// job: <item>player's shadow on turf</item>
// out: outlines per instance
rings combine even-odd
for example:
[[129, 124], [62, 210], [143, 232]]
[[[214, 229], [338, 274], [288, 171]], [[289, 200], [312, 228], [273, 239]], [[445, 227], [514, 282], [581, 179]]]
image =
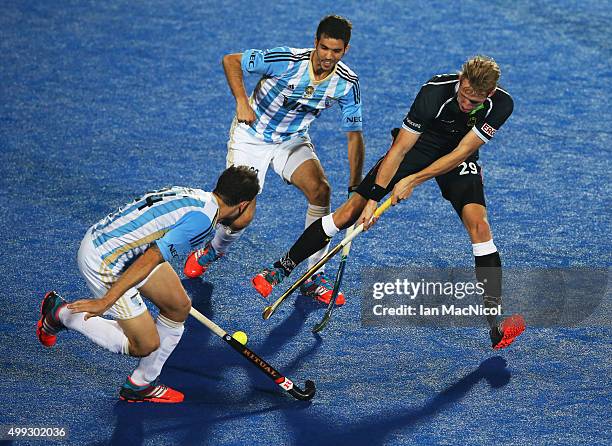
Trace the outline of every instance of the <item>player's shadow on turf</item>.
[[192, 300], [192, 305], [196, 308], [208, 318], [212, 318], [212, 296], [214, 288], [212, 284], [201, 280], [187, 279], [183, 279], [181, 282], [188, 295]]
[[[297, 295], [293, 307], [292, 311], [289, 316], [271, 330], [261, 347], [260, 351], [264, 354], [272, 354], [280, 351], [285, 344], [291, 339], [301, 333], [309, 314], [314, 311], [321, 308], [321, 304], [316, 303], [313, 299], [301, 295]], [[271, 318], [280, 316], [276, 312]]]
[[283, 404], [273, 404], [266, 407], [255, 409], [237, 409], [228, 415], [226, 408], [217, 409], [209, 403], [158, 404], [151, 404], [147, 403], [137, 404], [117, 402], [113, 410], [117, 421], [110, 440], [94, 444], [94, 445], [111, 444], [137, 446], [147, 443], [159, 443], [162, 436], [165, 444], [214, 444], [214, 441], [208, 440], [211, 428], [215, 424], [235, 419], [246, 418], [277, 411], [287, 405]]
[[[374, 422], [368, 423], [361, 420], [356, 424], [343, 429], [336, 424], [330, 423], [328, 419], [323, 419], [309, 415], [308, 418], [296, 417], [294, 412], [289, 413], [288, 421], [294, 420], [295, 436], [298, 440], [295, 444], [304, 446], [314, 444], [323, 445], [354, 444], [382, 445], [387, 442], [387, 436], [392, 433], [408, 429], [420, 423], [426, 422], [448, 407], [464, 398], [480, 381], [484, 380], [493, 388], [501, 388], [510, 382], [511, 374], [506, 368], [507, 364], [503, 357], [497, 356], [483, 361], [478, 368], [442, 391], [421, 407], [404, 411], [395, 408], [392, 412], [378, 414], [370, 417]], [[398, 396], [397, 390], [394, 394]]]

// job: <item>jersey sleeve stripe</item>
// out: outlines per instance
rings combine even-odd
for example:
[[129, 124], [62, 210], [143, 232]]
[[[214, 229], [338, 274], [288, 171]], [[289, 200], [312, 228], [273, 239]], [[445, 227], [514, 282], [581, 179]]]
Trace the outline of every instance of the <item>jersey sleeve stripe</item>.
[[360, 103], [360, 94], [358, 86], [358, 84], [354, 84], [352, 88], [354, 96], [355, 96], [355, 103], [358, 104]]
[[294, 54], [290, 51], [270, 51], [265, 54], [266, 56], [273, 55], [290, 55]]
[[203, 242], [202, 241], [206, 239], [206, 238], [212, 231], [212, 227], [209, 227], [209, 229], [200, 234], [198, 237], [195, 237], [189, 241], [192, 246], [196, 246]]
[[359, 80], [358, 76], [350, 73], [343, 67], [339, 65], [337, 65], [337, 72], [340, 76], [349, 81], [354, 83], [359, 81], [357, 80]]
[[496, 90], [498, 90], [506, 94], [507, 95], [511, 98], [513, 97], [506, 91], [498, 86], [497, 88], [496, 86]]
[[403, 122], [402, 127], [402, 128], [412, 133], [417, 134], [422, 134], [422, 132], [417, 131], [409, 127], [405, 124]]
[[269, 53], [264, 56], [264, 61], [267, 62], [282, 60], [291, 60], [296, 61], [305, 60], [309, 58], [309, 54], [305, 53], [301, 54], [285, 53]]
[[103, 262], [107, 267], [112, 268], [112, 266], [118, 259], [122, 255], [133, 249], [153, 242], [158, 239], [163, 237], [166, 232], [168, 232], [169, 228], [165, 228], [152, 233], [147, 236], [128, 244], [124, 245], [118, 249], [110, 252], [102, 258]]
[[487, 100], [489, 104], [489, 108], [486, 113], [485, 118], [488, 117], [493, 108], [493, 101], [489, 98], [487, 98]]
[[204, 236], [210, 232], [211, 231], [211, 227], [209, 226], [208, 228], [190, 239], [190, 243], [193, 243], [194, 241], [194, 240], [198, 239], [203, 236]]
[[274, 57], [276, 58], [264, 59], [264, 62], [268, 63], [273, 62], [284, 62], [282, 61], [289, 62], [299, 62], [306, 59], [293, 58], [287, 57]]
[[[178, 208], [190, 206], [199, 207], [203, 207], [202, 202], [191, 197], [182, 197], [160, 204], [154, 208], [150, 208], [139, 216], [123, 223], [109, 231], [101, 233], [93, 240], [94, 245], [97, 249], [109, 240], [113, 238], [119, 237], [123, 234], [136, 230], [151, 221], [178, 209]], [[114, 223], [118, 221], [116, 218]]]
[[489, 141], [489, 139], [479, 131], [476, 127], [472, 127], [472, 131], [474, 131], [479, 138], [485, 143]]

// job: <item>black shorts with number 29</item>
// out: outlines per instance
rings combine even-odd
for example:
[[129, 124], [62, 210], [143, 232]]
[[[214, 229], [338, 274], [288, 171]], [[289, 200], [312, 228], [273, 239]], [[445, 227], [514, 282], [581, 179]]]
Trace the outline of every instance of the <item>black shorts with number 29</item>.
[[[482, 171], [475, 158], [471, 157], [454, 169], [442, 175], [436, 177], [436, 181], [444, 198], [450, 202], [460, 218], [463, 207], [467, 204], [474, 203], [486, 206], [483, 186]], [[387, 187], [387, 194], [392, 191], [395, 184], [405, 177], [418, 172], [432, 164], [435, 160], [413, 148], [407, 154], [401, 163], [395, 175]], [[368, 198], [368, 192], [375, 182], [379, 167], [384, 157], [382, 156], [362, 181], [357, 190], [360, 195]]]

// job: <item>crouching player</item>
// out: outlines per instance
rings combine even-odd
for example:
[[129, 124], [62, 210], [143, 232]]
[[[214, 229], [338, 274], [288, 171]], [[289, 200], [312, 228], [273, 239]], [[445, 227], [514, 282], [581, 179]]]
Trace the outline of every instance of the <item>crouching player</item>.
[[[213, 234], [216, 223], [230, 224], [243, 213], [258, 193], [259, 187], [256, 173], [245, 167], [231, 167], [222, 173], [213, 192], [175, 186], [148, 193], [107, 216], [89, 229], [82, 240], [78, 254], [79, 269], [94, 297], [67, 303], [54, 291], [47, 292], [42, 302], [40, 319], [36, 330], [38, 338], [45, 347], [53, 347], [61, 330], [68, 329], [80, 332], [97, 344], [113, 352], [141, 358], [137, 367], [126, 380], [119, 392], [120, 399], [128, 401], [146, 401], [160, 403], [177, 403], [183, 401], [184, 394], [157, 382], [163, 366], [181, 338], [191, 304], [179, 278], [168, 261], [179, 256], [185, 256], [205, 242]], [[159, 310], [159, 317], [154, 321], [141, 297], [147, 297]], [[110, 316], [114, 321], [96, 316]]]

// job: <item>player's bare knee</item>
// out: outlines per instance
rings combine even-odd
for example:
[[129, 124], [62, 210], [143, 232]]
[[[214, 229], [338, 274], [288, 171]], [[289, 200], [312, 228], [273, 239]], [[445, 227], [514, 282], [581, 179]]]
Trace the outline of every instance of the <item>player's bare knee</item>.
[[321, 179], [318, 183], [304, 191], [304, 195], [305, 194], [309, 203], [314, 205], [325, 206], [329, 204], [331, 195], [331, 189], [329, 184], [326, 179]]
[[491, 233], [489, 225], [487, 221], [483, 219], [477, 219], [467, 223], [467, 228], [469, 233], [472, 240], [487, 241], [491, 239]]
[[146, 357], [159, 348], [160, 344], [160, 340], [158, 335], [145, 339], [134, 339], [129, 341], [129, 355], [136, 357]]
[[162, 314], [169, 319], [176, 322], [184, 322], [188, 317], [191, 306], [191, 302], [184, 292], [178, 291], [176, 295], [171, 299], [166, 302], [164, 302], [163, 306], [160, 306], [160, 314]]
[[147, 356], [154, 352], [155, 351], [160, 347], [160, 340], [158, 336], [156, 339], [149, 342], [143, 347], [143, 356]]
[[177, 322], [184, 322], [187, 318], [189, 314], [191, 307], [191, 301], [188, 299], [184, 299], [177, 303], [175, 312], [175, 316], [170, 320]]

